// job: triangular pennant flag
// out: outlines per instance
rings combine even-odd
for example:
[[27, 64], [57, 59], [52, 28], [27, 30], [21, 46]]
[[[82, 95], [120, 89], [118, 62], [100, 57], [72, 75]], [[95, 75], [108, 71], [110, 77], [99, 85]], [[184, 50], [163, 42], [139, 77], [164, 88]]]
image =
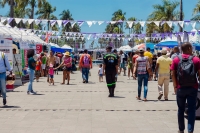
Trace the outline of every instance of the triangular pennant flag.
[[92, 21], [86, 21], [89, 27], [91, 27], [93, 23]]
[[63, 22], [62, 20], [57, 20], [57, 23], [59, 27], [61, 27]]
[[111, 24], [114, 24], [118, 21], [110, 21]]
[[82, 41], [84, 40], [84, 37], [81, 37]]
[[154, 21], [146, 21], [147, 24], [150, 24]]
[[34, 19], [28, 19], [28, 23], [31, 24], [33, 23]]
[[154, 21], [154, 25], [155, 23], [159, 28], [160, 22], [161, 21]]
[[178, 22], [181, 27], [183, 28], [184, 26], [184, 21], [180, 21]]
[[18, 25], [20, 23], [22, 19], [20, 18], [15, 18], [15, 21]]
[[127, 21], [127, 23], [130, 29], [131, 27], [132, 29], [133, 22], [134, 21]]
[[78, 25], [81, 26], [84, 24], [84, 21], [77, 21]]
[[178, 26], [179, 22], [178, 21], [174, 21], [173, 24], [176, 26]]
[[41, 23], [41, 20], [35, 19], [35, 24], [38, 25]]
[[13, 18], [7, 18], [8, 25], [9, 24], [12, 22]]
[[146, 21], [139, 21], [140, 24], [143, 28], [145, 25]]
[[49, 20], [43, 20], [41, 21], [43, 25], [47, 25], [48, 21]]
[[194, 21], [190, 22], [190, 23], [194, 30], [195, 28], [196, 30], [196, 21]]
[[57, 21], [55, 20], [50, 20], [50, 23], [52, 27], [56, 24]]
[[29, 19], [27, 19], [22, 19], [22, 21], [25, 25], [28, 20]]
[[163, 21], [159, 24], [162, 26], [164, 26], [162, 25], [166, 23], [166, 21]]
[[4, 23], [7, 19], [7, 17], [1, 17], [1, 22]]
[[63, 20], [63, 25], [65, 26], [67, 26], [65, 25], [69, 23], [69, 20]]
[[91, 22], [95, 25], [97, 22], [98, 21], [93, 21]]
[[89, 40], [90, 40], [91, 34], [88, 34], [90, 35], [86, 38]]
[[104, 23], [104, 21], [98, 21], [99, 26], [100, 25]]
[[173, 21], [168, 21], [166, 22], [171, 29], [173, 24], [172, 22]]
[[76, 24], [75, 20], [74, 22], [70, 22], [71, 24], [72, 29], [75, 24]]

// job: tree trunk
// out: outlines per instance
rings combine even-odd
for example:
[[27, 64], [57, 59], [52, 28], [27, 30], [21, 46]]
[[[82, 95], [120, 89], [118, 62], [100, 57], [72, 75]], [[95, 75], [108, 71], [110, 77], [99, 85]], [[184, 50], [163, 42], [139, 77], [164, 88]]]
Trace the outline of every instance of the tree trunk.
[[[10, 18], [14, 18], [14, 0], [10, 0]], [[14, 27], [14, 22], [13, 24], [14, 21], [11, 22], [11, 27]]]
[[[31, 6], [31, 19], [35, 18], [34, 17], [34, 13], [35, 3], [33, 2]], [[33, 23], [30, 25], [30, 29], [33, 29], [34, 28], [34, 24]]]
[[[180, 0], [180, 21], [183, 21], [183, 4], [182, 0]], [[180, 29], [180, 32], [183, 32], [183, 28], [179, 25], [180, 27], [179, 31]]]

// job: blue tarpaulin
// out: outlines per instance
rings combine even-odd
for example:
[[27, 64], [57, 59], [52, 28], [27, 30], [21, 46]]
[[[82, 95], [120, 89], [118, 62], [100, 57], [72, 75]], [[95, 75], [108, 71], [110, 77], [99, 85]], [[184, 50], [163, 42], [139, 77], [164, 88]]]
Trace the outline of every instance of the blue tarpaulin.
[[54, 53], [58, 52], [63, 53], [67, 51], [70, 52], [72, 52], [72, 49], [60, 48], [55, 47], [51, 47], [51, 49], [53, 52]]
[[161, 42], [154, 46], [157, 47], [167, 47], [172, 48], [176, 46], [178, 46], [178, 42], [176, 41], [168, 41], [164, 42]]

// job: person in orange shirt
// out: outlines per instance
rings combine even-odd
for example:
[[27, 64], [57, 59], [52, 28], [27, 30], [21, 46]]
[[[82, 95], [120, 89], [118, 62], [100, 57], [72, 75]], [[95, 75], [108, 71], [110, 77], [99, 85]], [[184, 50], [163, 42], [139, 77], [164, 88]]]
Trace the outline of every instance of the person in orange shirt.
[[36, 66], [35, 71], [36, 81], [39, 82], [39, 78], [41, 74], [42, 68], [41, 70], [42, 66], [41, 68], [42, 64], [42, 63], [39, 57], [36, 62]]
[[86, 48], [84, 51], [84, 54], [81, 55], [79, 63], [79, 67], [82, 72], [83, 83], [88, 83], [89, 75], [89, 70], [92, 69], [92, 60], [89, 54], [88, 55], [88, 51]]

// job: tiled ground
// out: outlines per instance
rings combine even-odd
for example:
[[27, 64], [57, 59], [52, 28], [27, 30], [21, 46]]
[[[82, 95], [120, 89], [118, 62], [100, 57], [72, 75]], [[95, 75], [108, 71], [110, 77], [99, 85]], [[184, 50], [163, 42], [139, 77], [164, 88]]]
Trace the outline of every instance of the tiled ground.
[[[25, 133], [23, 132], [32, 133], [177, 133], [178, 128], [177, 121], [177, 108], [175, 98], [172, 94], [173, 90], [171, 83], [170, 88], [169, 101], [157, 101], [157, 97], [158, 95], [156, 82], [149, 82], [148, 102], [137, 101], [135, 97], [137, 93], [137, 85], [136, 81], [126, 79], [128, 77], [120, 76], [117, 83], [116, 94], [117, 97], [113, 98], [107, 98], [108, 94], [105, 82], [101, 83], [98, 82], [97, 69], [96, 67], [91, 71], [90, 84], [81, 84], [81, 73], [77, 72], [71, 75], [71, 85], [60, 85], [60, 81], [62, 81], [62, 73], [55, 75], [55, 86], [50, 86], [46, 83], [46, 79], [43, 77], [39, 83], [34, 82], [34, 90], [37, 91], [38, 95], [26, 95], [27, 84], [18, 88], [16, 88], [14, 92], [8, 92], [8, 106], [6, 107], [0, 106], [0, 133], [5, 133], [9, 132], [14, 133]], [[200, 133], [200, 121], [197, 119], [195, 127], [195, 133]]]

